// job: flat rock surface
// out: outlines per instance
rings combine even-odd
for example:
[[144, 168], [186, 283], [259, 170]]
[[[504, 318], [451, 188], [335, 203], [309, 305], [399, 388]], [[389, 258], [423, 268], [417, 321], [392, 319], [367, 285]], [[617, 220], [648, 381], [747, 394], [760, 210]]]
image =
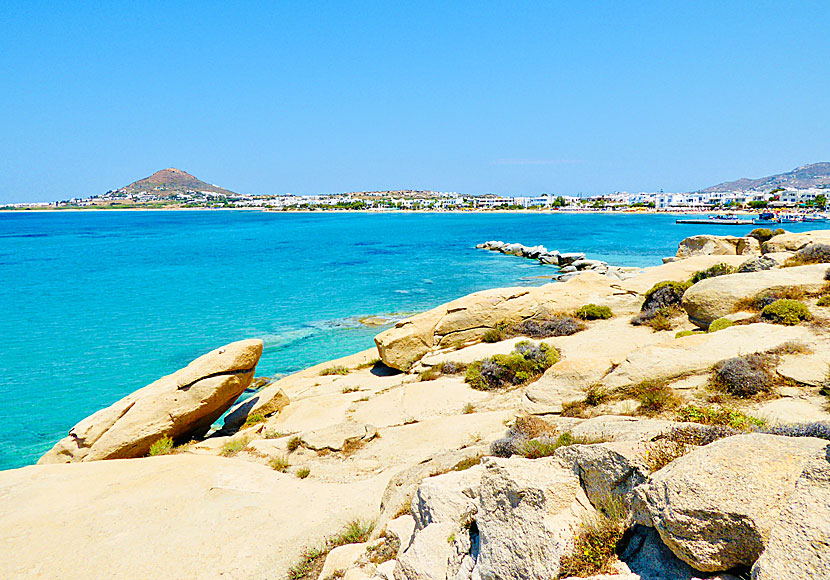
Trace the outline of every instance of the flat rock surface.
[[298, 479], [252, 463], [215, 457], [176, 455], [152, 458], [38, 466], [0, 472], [0, 578], [82, 580], [110, 578], [145, 580], [149, 578], [281, 578], [298, 557], [303, 548], [340, 531], [351, 518], [374, 519], [385, 479], [338, 485]]

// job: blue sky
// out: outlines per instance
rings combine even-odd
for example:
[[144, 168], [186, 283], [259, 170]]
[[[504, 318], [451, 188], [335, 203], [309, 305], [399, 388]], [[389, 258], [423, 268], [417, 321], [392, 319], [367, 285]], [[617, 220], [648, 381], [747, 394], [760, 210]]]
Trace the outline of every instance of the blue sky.
[[830, 2], [818, 2], [397, 2], [164, 2], [0, 2], [0, 201], [50, 200], [101, 193], [173, 165], [205, 180], [244, 193], [311, 193], [408, 188], [477, 193], [598, 193], [617, 190], [694, 190], [728, 179], [765, 176], [830, 157]]

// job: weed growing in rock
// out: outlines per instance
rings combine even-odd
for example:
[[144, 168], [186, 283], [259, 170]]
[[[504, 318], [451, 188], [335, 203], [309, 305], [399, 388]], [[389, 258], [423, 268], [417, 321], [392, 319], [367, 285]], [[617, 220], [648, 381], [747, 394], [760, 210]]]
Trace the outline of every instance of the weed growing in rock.
[[826, 263], [830, 263], [830, 245], [818, 243], [810, 243], [798, 251], [786, 261], [784, 265], [788, 267], [793, 266], [797, 266], [811, 264]]
[[575, 314], [575, 317], [584, 320], [611, 319], [613, 316], [612, 310], [607, 306], [601, 306], [591, 303], [582, 306]]
[[822, 307], [826, 307], [830, 306], [830, 294], [826, 294], [822, 296], [821, 296], [817, 302], [817, 306]]
[[636, 412], [637, 414], [652, 417], [666, 411], [676, 408], [681, 402], [680, 397], [666, 383], [653, 381], [644, 381], [639, 383], [618, 389], [614, 397], [624, 399], [629, 398], [637, 400], [640, 404]]
[[724, 407], [700, 407], [693, 405], [687, 405], [677, 410], [677, 417], [678, 421], [699, 423], [705, 425], [724, 426], [741, 431], [750, 431], [765, 425], [764, 420], [749, 416], [739, 411]]
[[776, 324], [789, 325], [796, 325], [803, 321], [810, 320], [812, 317], [806, 305], [796, 300], [786, 299], [779, 299], [763, 308], [761, 315], [762, 319]]
[[171, 453], [173, 449], [173, 439], [167, 436], [164, 436], [158, 440], [153, 443], [150, 447], [149, 452], [149, 456], [167, 455]]
[[267, 417], [261, 414], [257, 413], [256, 414], [252, 414], [247, 417], [244, 424], [244, 427], [252, 426], [266, 421]]
[[688, 453], [690, 449], [684, 442], [666, 438], [664, 438], [650, 443], [645, 453], [642, 457], [644, 462], [651, 473], [658, 471], [676, 459]]
[[760, 312], [767, 306], [780, 299], [801, 300], [805, 297], [804, 291], [800, 287], [793, 286], [774, 289], [766, 290], [751, 297], [742, 299], [737, 302], [733, 310], [736, 312], [747, 311]]
[[381, 542], [369, 545], [366, 552], [368, 560], [376, 565], [395, 559], [400, 548], [400, 540], [387, 537], [383, 537]]
[[349, 369], [344, 366], [340, 365], [334, 365], [336, 366], [327, 367], [320, 371], [320, 376], [342, 375], [346, 375], [349, 373]]
[[593, 384], [587, 387], [585, 397], [580, 400], [565, 402], [562, 405], [561, 415], [567, 417], [577, 417], [584, 418], [589, 408], [599, 406], [612, 398], [610, 393], [600, 384]]
[[701, 271], [695, 272], [689, 280], [689, 284], [692, 285], [705, 279], [731, 274], [736, 272], [737, 268], [724, 263], [719, 263]]
[[431, 367], [424, 371], [419, 374], [419, 381], [423, 382], [435, 380], [441, 376], [440, 370], [436, 367]]
[[472, 363], [467, 369], [464, 380], [473, 388], [479, 390], [493, 390], [510, 386], [521, 385], [536, 379], [548, 368], [558, 361], [558, 351], [543, 343], [536, 345], [529, 342], [521, 342], [516, 344], [514, 351], [507, 355], [496, 355], [487, 359]]
[[438, 364], [438, 368], [442, 374], [449, 375], [461, 373], [467, 369], [465, 364], [456, 362], [449, 361]]
[[300, 479], [304, 479], [308, 477], [310, 474], [310, 469], [306, 468], [299, 468], [295, 473], [296, 477]]
[[476, 455], [459, 461], [456, 465], [451, 468], [451, 471], [463, 471], [480, 464], [482, 460], [483, 456], [481, 455]]
[[775, 380], [770, 370], [768, 357], [757, 354], [752, 354], [739, 357], [730, 358], [715, 365], [710, 381], [712, 388], [738, 398], [748, 398], [771, 391], [774, 387]]
[[287, 448], [290, 453], [296, 451], [302, 444], [302, 439], [298, 436], [292, 436], [287, 443]]
[[476, 409], [474, 404], [472, 403], [466, 403], [463, 408], [462, 410], [463, 414], [470, 414], [475, 413]]
[[579, 533], [575, 540], [572, 553], [564, 555], [560, 561], [559, 578], [565, 578], [574, 576], [583, 577], [616, 573], [612, 566], [616, 558], [617, 546], [622, 539], [628, 524], [626, 510], [621, 500], [610, 497], [593, 517], [581, 525]]
[[268, 430], [270, 431], [265, 431], [263, 435], [265, 439], [274, 439], [281, 438], [290, 434], [290, 433], [283, 432], [274, 430]]
[[279, 457], [274, 457], [269, 460], [269, 466], [273, 469], [282, 472], [286, 472], [290, 466], [290, 465], [286, 458], [281, 456], [277, 456]]
[[482, 337], [482, 341], [486, 343], [496, 343], [502, 341], [506, 337], [504, 337], [501, 329], [497, 328], [487, 329]]
[[225, 443], [220, 450], [220, 455], [226, 457], [232, 457], [246, 448], [249, 442], [249, 438], [245, 437], [239, 439], [231, 440]]
[[778, 346], [767, 350], [762, 354], [769, 356], [789, 355], [808, 354], [812, 354], [812, 350], [808, 345], [803, 342], [795, 340], [787, 341]]
[[697, 334], [701, 334], [701, 332], [692, 330], [683, 330], [685, 331], [680, 331], [675, 334], [675, 338], [682, 338], [687, 336], [691, 336]]
[[365, 368], [370, 368], [381, 362], [381, 359], [377, 358], [374, 358], [364, 363], [358, 364], [356, 368], [358, 370], [367, 369]]
[[357, 392], [359, 391], [359, 387], [355, 386], [347, 386], [343, 387], [342, 392], [343, 394], [347, 394]]
[[710, 323], [707, 332], [712, 333], [728, 328], [734, 325], [733, 321], [727, 318], [718, 318]]
[[322, 570], [326, 557], [330, 551], [337, 547], [348, 544], [361, 543], [367, 541], [373, 526], [356, 520], [351, 522], [337, 535], [326, 539], [322, 546], [307, 549], [301, 557], [300, 561], [291, 568], [288, 573], [289, 580], [317, 580]]

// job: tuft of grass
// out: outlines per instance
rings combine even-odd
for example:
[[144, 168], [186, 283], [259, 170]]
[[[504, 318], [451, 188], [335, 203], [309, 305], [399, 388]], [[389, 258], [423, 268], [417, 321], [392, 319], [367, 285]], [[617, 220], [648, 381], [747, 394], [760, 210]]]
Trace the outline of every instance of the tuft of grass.
[[476, 455], [459, 461], [456, 465], [451, 468], [451, 471], [463, 471], [480, 464], [482, 460], [483, 456], [481, 455]]
[[711, 322], [708, 328], [707, 332], [712, 333], [728, 328], [734, 325], [733, 321], [727, 318], [722, 317], [715, 320]]
[[296, 477], [300, 479], [304, 479], [308, 477], [310, 474], [310, 469], [306, 468], [299, 468], [295, 473]]
[[760, 312], [767, 306], [780, 299], [799, 300], [804, 299], [805, 295], [804, 291], [799, 287], [795, 286], [766, 290], [761, 292], [753, 296], [739, 300], [733, 309], [736, 312], [745, 311]]
[[248, 415], [244, 424], [244, 427], [252, 426], [266, 421], [267, 417], [261, 414], [257, 413], [256, 414]]
[[292, 436], [287, 443], [287, 448], [290, 453], [296, 451], [302, 444], [302, 439], [298, 436]]
[[724, 263], [718, 263], [704, 270], [695, 272], [689, 280], [689, 284], [692, 285], [705, 279], [736, 273], [737, 269], [734, 267]]
[[377, 358], [375, 358], [363, 363], [362, 363], [356, 366], [356, 370], [360, 370], [373, 367], [377, 364], [381, 362], [381, 359]]
[[616, 559], [617, 546], [622, 541], [624, 533], [628, 526], [628, 520], [625, 507], [621, 499], [609, 497], [594, 516], [582, 524], [575, 540], [572, 553], [563, 555], [560, 561], [560, 577], [584, 577], [617, 573], [613, 566]]
[[496, 355], [487, 359], [476, 361], [468, 367], [465, 376], [465, 381], [473, 388], [479, 390], [493, 390], [518, 385], [523, 385], [536, 379], [546, 370], [558, 361], [559, 354], [556, 349], [543, 343], [536, 345], [526, 341], [516, 343], [515, 349], [508, 355]]
[[826, 307], [830, 306], [830, 294], [825, 294], [820, 297], [817, 302], [817, 306], [822, 307]]
[[667, 438], [661, 438], [649, 444], [648, 448], [642, 457], [644, 462], [651, 473], [658, 471], [676, 459], [688, 453], [692, 449], [685, 442]]
[[761, 318], [770, 322], [783, 325], [796, 325], [803, 321], [810, 320], [812, 317], [806, 305], [796, 300], [786, 299], [779, 299], [763, 308], [761, 312]]
[[289, 435], [290, 433], [273, 430], [265, 431], [263, 435], [265, 439], [275, 439], [283, 437]]
[[343, 387], [342, 392], [343, 394], [347, 394], [357, 392], [359, 391], [359, 387], [355, 386], [347, 386]]
[[148, 456], [153, 456], [166, 455], [172, 453], [173, 449], [173, 439], [167, 436], [163, 436], [163, 437], [154, 442], [150, 447]]
[[584, 399], [562, 403], [561, 416], [583, 418], [587, 415], [588, 408], [597, 406], [604, 403], [612, 398], [611, 394], [600, 384], [593, 384], [587, 387]]
[[618, 398], [632, 398], [640, 402], [636, 412], [637, 414], [652, 417], [666, 411], [672, 410], [680, 405], [681, 401], [680, 397], [675, 393], [673, 389], [663, 382], [651, 381], [645, 381], [622, 388], [615, 393]]
[[486, 343], [496, 343], [502, 341], [506, 337], [504, 337], [501, 329], [497, 328], [487, 329], [482, 338], [482, 341]]
[[269, 460], [269, 466], [274, 470], [282, 472], [286, 472], [290, 466], [288, 461], [285, 457], [280, 456], [274, 457]]
[[476, 409], [475, 405], [473, 403], [469, 402], [464, 405], [464, 406], [462, 410], [463, 414], [471, 414], [475, 413]]
[[555, 439], [548, 437], [541, 437], [537, 439], [531, 439], [526, 441], [519, 446], [520, 454], [529, 459], [536, 459], [551, 456], [558, 448], [574, 445], [589, 445], [601, 443], [608, 440], [601, 438], [594, 438], [574, 436], [571, 432], [565, 431]]
[[441, 371], [437, 367], [433, 366], [419, 374], [419, 381], [430, 381], [435, 380], [441, 376]]
[[581, 307], [574, 315], [577, 318], [585, 320], [609, 319], [613, 317], [613, 313], [610, 307], [606, 306], [601, 306], [591, 303], [589, 303]]
[[785, 355], [812, 354], [813, 350], [808, 345], [801, 341], [795, 340], [791, 340], [783, 343], [777, 347], [769, 349], [763, 353], [766, 355], [774, 356]]
[[740, 431], [751, 431], [752, 429], [765, 426], [765, 421], [745, 414], [739, 411], [725, 407], [700, 407], [693, 405], [687, 405], [677, 410], [677, 420], [685, 422], [692, 422], [706, 425], [723, 426]]
[[529, 439], [547, 435], [552, 435], [556, 433], [556, 427], [538, 416], [529, 415], [518, 416], [510, 429], [511, 433], [518, 436]]
[[225, 443], [220, 450], [220, 455], [224, 457], [233, 457], [248, 446], [249, 440], [247, 437], [238, 439], [232, 440]]
[[336, 366], [327, 367], [320, 371], [320, 376], [342, 375], [346, 375], [349, 373], [349, 369], [344, 366], [340, 365], [334, 365]]
[[348, 524], [340, 533], [325, 540], [322, 546], [315, 547], [306, 549], [299, 562], [290, 568], [288, 575], [288, 580], [317, 580], [322, 570], [326, 557], [330, 551], [337, 547], [348, 544], [361, 543], [367, 541], [372, 530], [372, 525], [355, 520]]
[[692, 330], [683, 330], [685, 331], [680, 331], [675, 334], [675, 338], [682, 338], [687, 336], [691, 336], [696, 334], [700, 334], [700, 332]]

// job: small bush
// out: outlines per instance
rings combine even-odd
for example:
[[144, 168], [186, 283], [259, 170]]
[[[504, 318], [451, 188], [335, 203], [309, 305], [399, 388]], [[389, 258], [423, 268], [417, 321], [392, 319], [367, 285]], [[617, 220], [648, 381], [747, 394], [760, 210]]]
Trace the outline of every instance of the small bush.
[[575, 317], [584, 320], [611, 319], [613, 316], [612, 310], [607, 306], [601, 306], [591, 303], [583, 306], [575, 313]]
[[796, 252], [793, 256], [789, 258], [785, 264], [787, 266], [795, 266], [822, 263], [830, 263], [830, 244], [811, 243]]
[[342, 375], [346, 375], [349, 373], [349, 369], [343, 366], [339, 365], [328, 367], [320, 371], [320, 376]]
[[538, 377], [548, 368], [558, 361], [558, 351], [544, 343], [537, 345], [527, 342], [518, 342], [515, 347], [514, 351], [507, 355], [496, 355], [488, 359], [475, 362], [468, 367], [465, 376], [465, 381], [473, 388], [479, 390], [492, 390], [510, 386], [524, 384]]
[[766, 290], [752, 297], [742, 299], [737, 302], [734, 308], [734, 312], [743, 311], [748, 311], [761, 312], [767, 306], [781, 299], [800, 300], [804, 298], [805, 294], [802, 289], [796, 286]]
[[167, 436], [163, 436], [163, 437], [154, 442], [150, 447], [149, 452], [149, 456], [153, 456], [166, 455], [171, 453], [173, 449], [173, 439]]
[[772, 390], [775, 383], [774, 378], [768, 367], [768, 362], [765, 357], [755, 354], [740, 357], [730, 358], [715, 365], [710, 383], [715, 389], [739, 398], [749, 398]]
[[680, 331], [675, 334], [675, 338], [682, 338], [687, 336], [691, 336], [696, 334], [700, 334], [700, 332], [692, 330], [683, 330], [685, 331]]
[[287, 448], [290, 453], [296, 451], [302, 444], [302, 439], [298, 436], [293, 436], [288, 440], [287, 444]]
[[765, 306], [761, 312], [761, 318], [776, 324], [789, 325], [795, 325], [801, 322], [812, 318], [809, 310], [806, 305], [796, 300], [784, 299], [780, 299], [769, 305]]
[[501, 330], [497, 328], [489, 329], [483, 334], [482, 341], [486, 343], [495, 343], [504, 340], [504, 337]]
[[773, 356], [786, 355], [808, 354], [812, 354], [813, 350], [808, 345], [803, 342], [795, 340], [787, 341], [776, 347], [763, 352], [764, 354]]
[[[326, 556], [334, 548], [347, 544], [360, 543], [367, 541], [373, 527], [358, 521], [352, 521], [337, 535], [326, 539], [323, 546], [305, 550], [299, 562], [290, 568], [288, 575], [288, 580], [317, 580], [321, 573]], [[301, 471], [309, 472], [307, 469], [297, 471], [298, 477]]]
[[550, 423], [539, 417], [532, 415], [524, 415], [517, 418], [508, 432], [513, 436], [517, 436], [530, 439], [546, 435], [552, 435], [556, 433], [556, 427]]
[[457, 374], [465, 371], [466, 367], [464, 364], [450, 361], [438, 364], [438, 367], [441, 373], [446, 375]]
[[343, 531], [331, 540], [334, 547], [350, 544], [363, 543], [368, 539], [373, 529], [373, 525], [359, 520], [353, 520], [347, 524]]
[[690, 286], [688, 282], [683, 283], [674, 281], [664, 281], [656, 284], [645, 294], [644, 301], [641, 307], [641, 312], [654, 311], [667, 307], [679, 306], [681, 302], [683, 295]]
[[257, 413], [257, 414], [248, 415], [244, 424], [244, 427], [252, 426], [266, 421], [267, 417], [261, 414]]
[[617, 573], [613, 565], [618, 545], [621, 541], [627, 526], [626, 510], [621, 500], [616, 498], [605, 502], [594, 516], [580, 526], [580, 530], [575, 540], [572, 553], [563, 555], [560, 561], [560, 578], [575, 576], [582, 577]]
[[511, 327], [511, 331], [519, 335], [534, 338], [545, 338], [563, 336], [569, 336], [581, 331], [586, 328], [584, 324], [578, 320], [567, 316], [552, 316], [547, 318], [529, 319]]
[[310, 474], [310, 469], [306, 468], [300, 468], [302, 469], [298, 469], [295, 473], [296, 477], [300, 479], [304, 479], [308, 477]]
[[290, 465], [286, 458], [281, 456], [279, 457], [275, 457], [269, 460], [269, 466], [274, 470], [282, 472], [286, 472], [290, 466]]
[[758, 240], [759, 243], [762, 244], [772, 238], [775, 234], [771, 229], [767, 228], [756, 228], [749, 233], [746, 237], [752, 237]]
[[737, 269], [734, 267], [724, 263], [718, 263], [702, 271], [694, 272], [688, 283], [692, 285], [705, 279], [736, 273]]
[[826, 281], [830, 281], [830, 268], [828, 268], [825, 272], [824, 276], [824, 280]]
[[222, 447], [220, 451], [220, 455], [226, 457], [232, 457], [247, 447], [249, 440], [247, 437], [239, 439], [232, 440], [225, 443]]
[[441, 376], [441, 372], [439, 368], [433, 366], [419, 374], [419, 381], [423, 382], [435, 380]]
[[352, 393], [357, 392], [359, 391], [359, 387], [355, 386], [347, 386], [343, 387], [342, 392], [344, 394], [348, 394]]
[[476, 455], [459, 461], [456, 465], [451, 468], [451, 471], [463, 471], [480, 464], [483, 458], [483, 455]]
[[618, 396], [622, 398], [633, 398], [639, 402], [639, 406], [637, 410], [637, 415], [654, 416], [662, 412], [676, 408], [681, 402], [680, 398], [669, 386], [664, 383], [652, 381], [643, 381], [643, 382], [632, 385], [619, 390]]
[[817, 302], [817, 306], [822, 307], [826, 307], [830, 306], [830, 294], [826, 294], [822, 296], [821, 296]]
[[820, 422], [812, 422], [800, 424], [778, 426], [762, 430], [762, 432], [770, 434], [791, 437], [813, 437], [826, 440], [830, 440], [830, 422], [824, 421]]
[[645, 325], [650, 327], [655, 331], [659, 331], [672, 330], [675, 318], [681, 315], [682, 311], [678, 306], [667, 306], [664, 307], [642, 311], [631, 319], [631, 324], [637, 326]]
[[556, 438], [547, 435], [525, 441], [518, 446], [519, 454], [529, 459], [535, 459], [552, 456], [557, 449], [579, 444], [586, 445], [594, 444], [604, 442], [605, 439], [580, 437], [574, 436], [571, 432], [567, 431], [562, 433]]
[[474, 404], [472, 403], [466, 403], [463, 408], [462, 410], [463, 414], [471, 414], [475, 413], [476, 408]]
[[688, 453], [691, 449], [683, 442], [667, 438], [663, 438], [649, 444], [648, 448], [643, 456], [643, 460], [651, 473], [658, 471], [676, 459]]
[[725, 426], [740, 431], [748, 431], [764, 426], [765, 421], [746, 415], [739, 411], [723, 407], [718, 408], [708, 407], [701, 408], [694, 405], [687, 405], [677, 410], [677, 417], [678, 421], [699, 423], [704, 425]]
[[727, 318], [718, 318], [710, 323], [707, 332], [711, 333], [728, 328], [734, 325], [733, 321]]

